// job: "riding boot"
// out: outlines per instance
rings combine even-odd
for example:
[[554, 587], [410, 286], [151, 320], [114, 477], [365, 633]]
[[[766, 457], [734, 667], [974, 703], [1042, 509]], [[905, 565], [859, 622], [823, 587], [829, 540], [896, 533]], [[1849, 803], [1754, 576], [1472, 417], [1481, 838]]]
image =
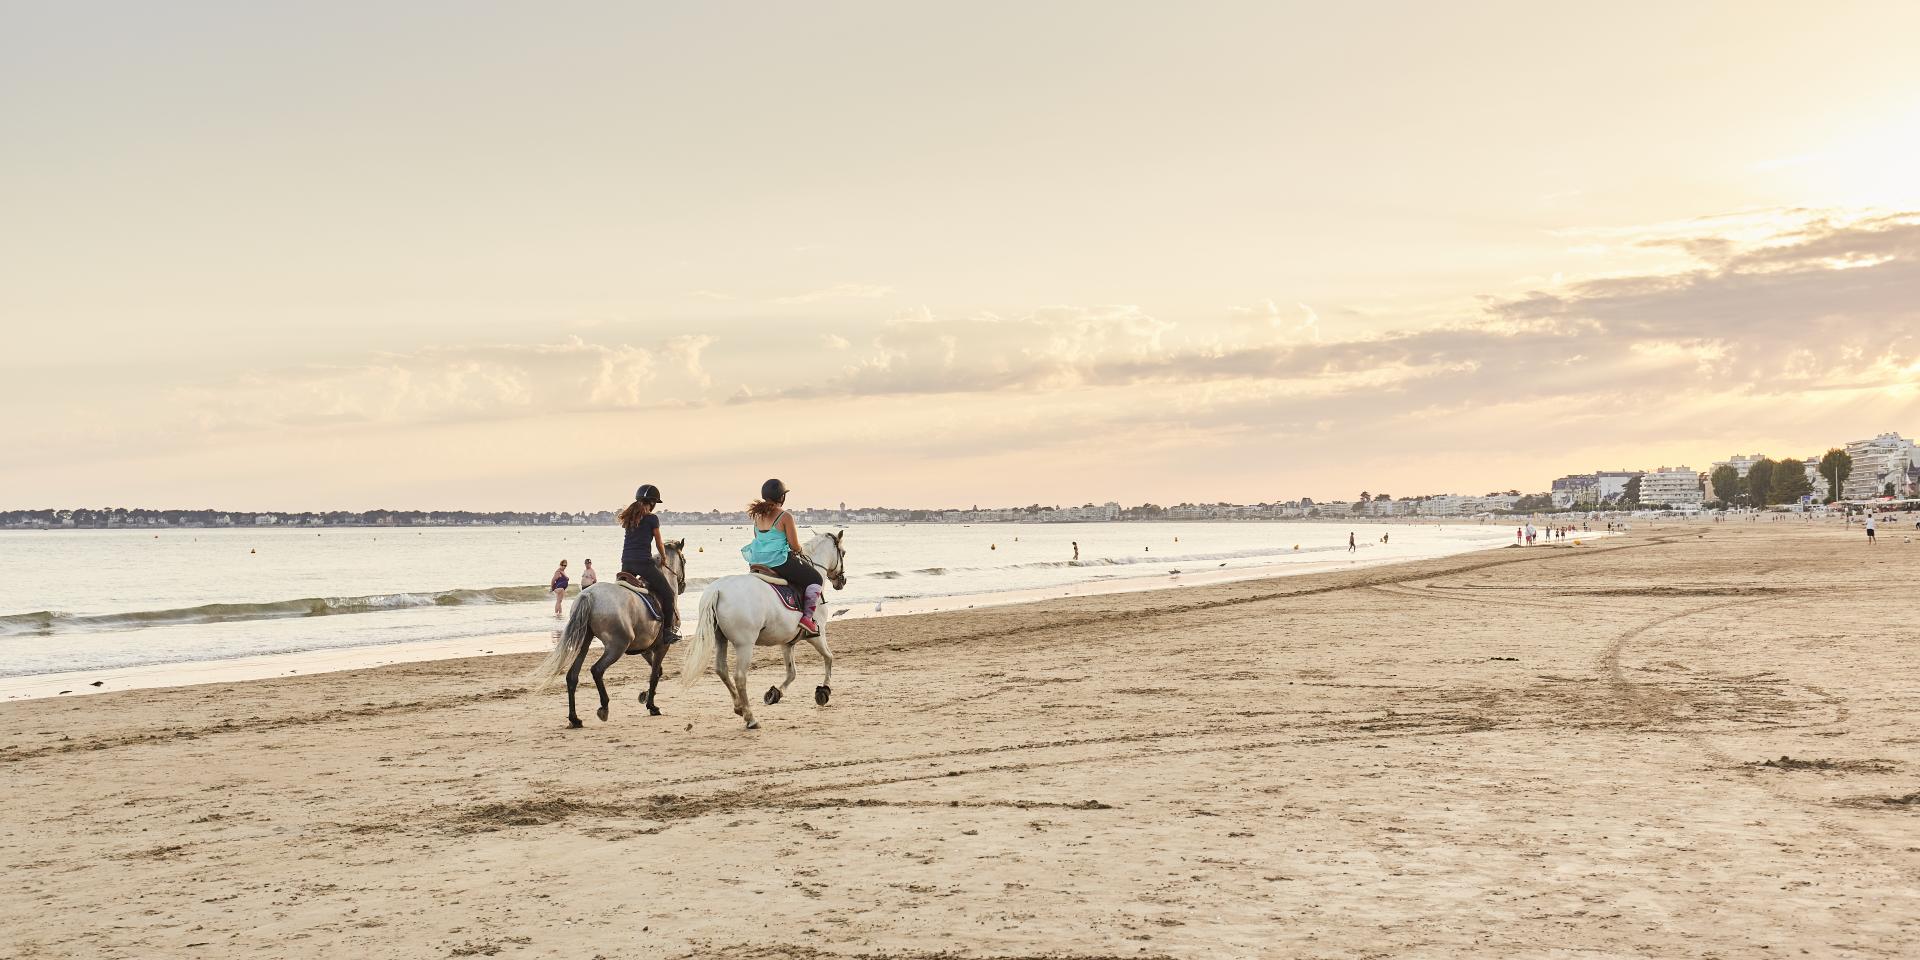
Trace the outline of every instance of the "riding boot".
[[821, 585], [810, 584], [805, 587], [803, 606], [803, 612], [799, 622], [802, 630], [811, 636], [820, 636], [820, 630], [814, 616], [822, 591]]

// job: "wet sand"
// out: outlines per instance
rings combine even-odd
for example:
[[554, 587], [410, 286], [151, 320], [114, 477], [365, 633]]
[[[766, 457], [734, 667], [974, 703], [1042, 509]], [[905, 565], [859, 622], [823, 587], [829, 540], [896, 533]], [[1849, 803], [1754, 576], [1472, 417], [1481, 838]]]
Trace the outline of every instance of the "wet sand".
[[[0, 704], [0, 854], [10, 886], [0, 905], [0, 955], [19, 957], [1148, 957], [1914, 956], [1920, 948], [1920, 546], [1892, 531], [1871, 551], [1858, 530], [1785, 523], [1671, 525], [1588, 546], [1497, 550], [1405, 565], [833, 625], [838, 664], [830, 705], [813, 704], [819, 662], [803, 647], [801, 677], [783, 704], [757, 707], [763, 730], [743, 732], [710, 674], [692, 695], [664, 685], [659, 718], [634, 704], [645, 677], [635, 660], [616, 667], [612, 721], [566, 730], [564, 694], [527, 691], [531, 655], [435, 661], [343, 673]], [[778, 658], [761, 657], [754, 687], [779, 680]]]

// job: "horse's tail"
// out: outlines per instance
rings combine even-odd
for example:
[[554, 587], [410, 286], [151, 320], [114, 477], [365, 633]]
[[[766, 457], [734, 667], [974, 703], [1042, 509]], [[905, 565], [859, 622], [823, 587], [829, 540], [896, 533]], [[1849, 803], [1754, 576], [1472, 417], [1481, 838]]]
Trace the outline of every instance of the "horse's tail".
[[686, 659], [681, 670], [679, 679], [683, 692], [690, 691], [698, 680], [704, 675], [713, 656], [718, 631], [717, 624], [717, 604], [720, 591], [710, 588], [703, 592], [698, 612], [696, 630], [687, 648]]
[[590, 622], [593, 604], [591, 594], [583, 592], [575, 602], [569, 619], [553, 649], [528, 677], [537, 692], [545, 691], [563, 674], [592, 639]]

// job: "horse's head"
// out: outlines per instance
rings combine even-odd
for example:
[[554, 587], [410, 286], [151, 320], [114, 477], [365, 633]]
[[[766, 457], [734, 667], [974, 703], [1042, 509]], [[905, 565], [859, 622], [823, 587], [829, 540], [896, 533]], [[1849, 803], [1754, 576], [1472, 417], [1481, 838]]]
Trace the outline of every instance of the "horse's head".
[[686, 562], [684, 553], [685, 539], [663, 542], [662, 564], [664, 571], [672, 577], [676, 595], [684, 594], [686, 586]]
[[817, 566], [824, 570], [827, 578], [836, 590], [843, 589], [846, 581], [845, 568], [844, 529], [838, 533], [820, 535], [811, 542], [807, 549], [808, 558]]

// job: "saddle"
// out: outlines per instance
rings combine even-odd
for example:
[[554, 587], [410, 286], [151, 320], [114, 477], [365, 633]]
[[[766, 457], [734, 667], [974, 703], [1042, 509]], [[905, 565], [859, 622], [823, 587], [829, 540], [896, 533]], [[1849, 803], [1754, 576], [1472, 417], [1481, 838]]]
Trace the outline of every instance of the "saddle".
[[750, 573], [765, 582], [775, 586], [788, 586], [788, 581], [777, 574], [772, 568], [759, 564], [750, 564]]
[[[633, 592], [641, 601], [654, 621], [658, 622], [660, 618], [660, 611], [658, 603], [642, 581], [625, 571], [619, 571], [616, 575], [616, 582], [621, 586]], [[631, 654], [640, 654], [643, 650], [631, 646], [626, 653]], [[679, 622], [679, 618], [676, 610], [675, 625], [677, 629]], [[640, 638], [635, 637], [636, 645]]]

